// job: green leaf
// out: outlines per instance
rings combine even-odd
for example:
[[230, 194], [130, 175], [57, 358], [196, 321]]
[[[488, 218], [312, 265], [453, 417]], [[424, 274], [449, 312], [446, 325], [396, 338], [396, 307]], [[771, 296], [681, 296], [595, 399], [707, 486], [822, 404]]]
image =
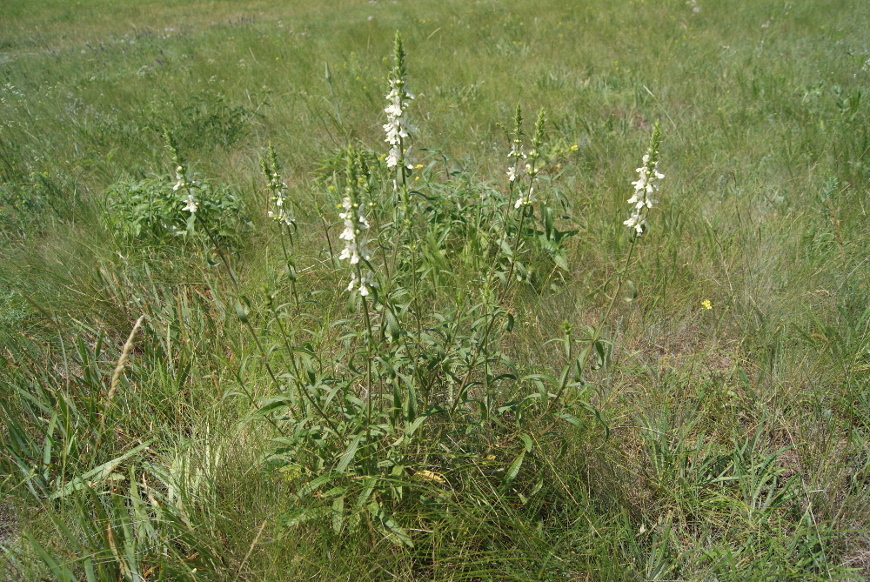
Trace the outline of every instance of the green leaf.
[[421, 416], [416, 418], [413, 422], [406, 426], [404, 433], [406, 437], [411, 437], [416, 431], [428, 418], [428, 416]]
[[49, 425], [45, 433], [46, 437], [45, 438], [43, 454], [43, 466], [44, 468], [43, 479], [48, 479], [48, 475], [51, 462], [51, 456], [52, 446], [54, 442], [53, 433], [58, 420], [58, 415], [56, 410], [51, 418]]
[[336, 472], [341, 473], [345, 472], [345, 471], [353, 459], [358, 449], [361, 440], [363, 435], [356, 435], [351, 440], [348, 446], [342, 455], [336, 468]]
[[359, 511], [365, 504], [372, 493], [378, 481], [378, 476], [373, 476], [366, 479], [362, 490], [354, 505], [354, 511]]
[[386, 526], [391, 534], [387, 536], [392, 542], [398, 545], [403, 545], [410, 548], [414, 547], [413, 541], [406, 530], [398, 525], [392, 517], [389, 517], [381, 523]]
[[283, 522], [286, 527], [291, 528], [313, 520], [322, 518], [331, 513], [332, 509], [327, 507], [317, 507], [313, 508], [307, 508], [293, 513], [286, 517]]
[[524, 448], [511, 464], [504, 478], [503, 487], [505, 489], [514, 481], [518, 474], [524, 461], [526, 451]]
[[53, 500], [64, 497], [87, 486], [90, 487], [89, 481], [96, 483], [105, 480], [113, 475], [114, 469], [124, 461], [138, 453], [148, 448], [151, 442], [146, 442], [122, 455], [89, 471], [82, 475], [74, 478], [59, 490], [52, 494], [49, 498]]
[[556, 414], [556, 418], [560, 418], [573, 425], [579, 428], [583, 428], [585, 425], [585, 423], [577, 417], [568, 413], [563, 412]]
[[334, 500], [331, 507], [332, 519], [332, 528], [335, 533], [340, 533], [344, 520], [344, 507], [345, 497], [342, 495]]
[[289, 396], [279, 396], [262, 400], [261, 405], [257, 412], [264, 414], [278, 408], [292, 406], [294, 399], [288, 395]]
[[297, 493], [300, 498], [306, 496], [316, 489], [332, 480], [336, 476], [331, 473], [327, 473], [316, 478], [311, 481], [301, 488]]
[[242, 296], [236, 301], [234, 306], [236, 314], [242, 323], [248, 323], [248, 316], [250, 312], [250, 303], [246, 297]]
[[519, 435], [525, 446], [525, 451], [529, 453], [531, 452], [533, 447], [533, 443], [531, 437], [526, 433], [522, 433]]

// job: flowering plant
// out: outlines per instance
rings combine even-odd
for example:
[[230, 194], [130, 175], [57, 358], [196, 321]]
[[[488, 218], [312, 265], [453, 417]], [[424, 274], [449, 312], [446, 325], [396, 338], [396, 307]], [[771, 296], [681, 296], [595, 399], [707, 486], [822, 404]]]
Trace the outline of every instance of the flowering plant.
[[[515, 185], [519, 191], [519, 196], [514, 205], [515, 209], [530, 206], [534, 201], [534, 179], [540, 171], [540, 165], [541, 149], [543, 145], [544, 133], [545, 114], [543, 109], [539, 112], [535, 125], [535, 129], [532, 140], [532, 149], [527, 156], [523, 150], [522, 116], [520, 107], [518, 105], [515, 115], [515, 127], [509, 157], [513, 161], [513, 165], [508, 168], [508, 177], [512, 187]], [[523, 185], [516, 180], [524, 175], [529, 177], [527, 184]], [[520, 162], [527, 159], [529, 160], [520, 170]]]
[[287, 194], [288, 189], [280, 174], [276, 152], [270, 144], [268, 152], [268, 157], [264, 157], [261, 163], [262, 170], [266, 179], [271, 196], [272, 207], [268, 211], [268, 216], [279, 224], [283, 226], [295, 228], [296, 222], [289, 208], [289, 202]]
[[372, 285], [371, 273], [363, 270], [359, 262], [368, 263], [372, 257], [368, 247], [368, 239], [367, 232], [370, 226], [364, 212], [365, 206], [360, 197], [358, 188], [359, 176], [357, 170], [357, 164], [361, 163], [358, 154], [352, 153], [348, 156], [347, 177], [347, 182], [342, 203], [343, 212], [339, 213], [339, 218], [343, 221], [344, 229], [339, 238], [345, 242], [345, 247], [338, 256], [339, 260], [348, 259], [352, 269], [351, 280], [347, 288], [348, 292], [356, 288], [363, 297], [368, 296]]
[[656, 122], [648, 149], [642, 160], [642, 166], [636, 169], [639, 175], [637, 180], [631, 183], [634, 187], [634, 194], [627, 202], [633, 206], [631, 216], [622, 224], [635, 230], [636, 236], [642, 235], [647, 229], [646, 214], [658, 201], [651, 198], [658, 189], [658, 184], [665, 176], [658, 171], [658, 148], [661, 140], [659, 124]]
[[389, 76], [390, 89], [386, 97], [390, 104], [383, 110], [387, 115], [387, 123], [383, 125], [386, 136], [385, 141], [391, 146], [386, 159], [387, 166], [391, 168], [401, 167], [404, 176], [404, 169], [412, 169], [413, 165], [406, 159], [408, 148], [405, 143], [415, 128], [408, 123], [407, 116], [407, 108], [414, 97], [406, 88], [405, 54], [401, 37], [397, 32], [395, 39], [394, 52], [394, 66]]

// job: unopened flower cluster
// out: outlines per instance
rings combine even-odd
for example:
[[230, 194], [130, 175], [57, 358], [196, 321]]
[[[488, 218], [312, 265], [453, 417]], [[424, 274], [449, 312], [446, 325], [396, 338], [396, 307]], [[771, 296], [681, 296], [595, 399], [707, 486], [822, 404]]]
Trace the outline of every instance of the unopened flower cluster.
[[643, 165], [637, 169], [638, 179], [631, 183], [634, 187], [634, 194], [627, 202], [633, 206], [631, 215], [623, 224], [628, 227], [634, 229], [638, 236], [643, 234], [646, 229], [646, 214], [658, 201], [651, 198], [658, 189], [658, 184], [665, 176], [658, 171], [658, 154], [659, 130], [657, 125], [648, 151], [643, 157]]

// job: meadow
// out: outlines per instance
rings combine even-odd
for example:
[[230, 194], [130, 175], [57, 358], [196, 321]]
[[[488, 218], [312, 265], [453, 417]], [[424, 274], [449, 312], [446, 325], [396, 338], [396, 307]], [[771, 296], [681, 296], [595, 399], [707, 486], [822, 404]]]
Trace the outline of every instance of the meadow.
[[870, 4], [861, 1], [533, 0], [121, 1], [3, 0], [0, 31], [0, 580], [123, 581], [325, 580], [856, 581], [870, 578], [870, 172]]

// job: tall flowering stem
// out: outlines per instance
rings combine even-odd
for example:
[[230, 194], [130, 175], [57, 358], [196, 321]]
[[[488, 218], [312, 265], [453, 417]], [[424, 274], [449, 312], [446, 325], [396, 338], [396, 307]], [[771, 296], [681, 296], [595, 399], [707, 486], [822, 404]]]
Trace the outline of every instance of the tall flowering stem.
[[[200, 225], [211, 241], [224, 266], [236, 293], [240, 291], [239, 281], [220, 244], [206, 222], [198, 211], [198, 202], [195, 196], [195, 192], [199, 187], [198, 183], [189, 177], [188, 171], [173, 135], [166, 129], [164, 135], [175, 165], [177, 182], [173, 190], [186, 192], [186, 205], [184, 209], [190, 213], [188, 220], [188, 230], [192, 232], [194, 223], [198, 220]], [[250, 333], [262, 359], [263, 365], [277, 389], [281, 391], [281, 385], [276, 374], [269, 363], [266, 352], [263, 348], [262, 344], [248, 317], [249, 307], [247, 299], [243, 296], [238, 296], [235, 307], [237, 316]], [[267, 416], [266, 420], [283, 435], [284, 432], [274, 419]], [[248, 399], [253, 402], [255, 397], [242, 382], [241, 387]], [[295, 416], [295, 412], [291, 411], [291, 415]]]
[[[540, 171], [540, 161], [544, 141], [545, 111], [541, 109], [536, 119], [535, 128], [532, 140], [532, 149], [528, 154], [524, 154], [523, 131], [523, 119], [521, 107], [517, 105], [513, 121], [514, 128], [510, 134], [511, 148], [508, 157], [511, 163], [507, 171], [510, 194], [518, 196], [513, 209], [518, 212], [517, 227], [509, 252], [510, 266], [502, 287], [495, 300], [495, 304], [500, 304], [508, 293], [515, 269], [519, 247], [522, 237], [525, 220], [532, 215], [532, 205], [534, 201], [535, 178]], [[508, 312], [496, 305], [491, 313], [487, 314], [488, 322], [476, 347], [467, 371], [461, 382], [450, 411], [454, 412], [468, 390], [473, 371], [483, 354], [483, 361], [487, 362], [488, 341], [497, 321]], [[506, 228], [509, 221], [506, 215], [499, 238], [507, 237]], [[500, 260], [499, 256], [492, 264], [491, 269], [486, 281], [488, 287], [489, 279]], [[491, 298], [487, 297], [484, 303], [488, 307]], [[489, 389], [489, 377], [487, 373], [487, 389]]]
[[518, 188], [519, 180], [522, 176], [522, 164], [527, 157], [524, 152], [523, 135], [523, 119], [521, 106], [518, 104], [515, 111], [514, 118], [514, 128], [510, 135], [511, 139], [511, 148], [508, 154], [508, 158], [512, 164], [508, 167], [507, 174], [510, 188], [512, 192]]
[[[596, 345], [600, 339], [604, 322], [608, 320], [617, 300], [621, 293], [623, 285], [628, 278], [637, 241], [647, 231], [646, 220], [647, 213], [657, 201], [651, 197], [658, 189], [658, 182], [665, 176], [658, 172], [658, 150], [661, 140], [660, 125], [656, 121], [648, 148], [642, 159], [642, 166], [636, 170], [639, 176], [637, 180], [633, 182], [634, 192], [628, 203], [632, 205], [632, 214], [623, 224], [632, 230], [632, 239], [623, 265], [622, 272], [618, 275], [616, 288], [605, 311], [588, 342], [593, 351], [597, 351]], [[556, 405], [564, 390], [564, 379], [563, 384], [547, 410], [551, 410]], [[569, 347], [568, 356], [570, 361], [571, 356], [570, 345], [571, 340], [566, 327], [566, 341]]]
[[[615, 290], [611, 297], [607, 308], [591, 336], [587, 341], [592, 352], [599, 351], [598, 345], [604, 323], [610, 316], [629, 274], [636, 244], [642, 235], [647, 231], [646, 218], [647, 212], [658, 202], [651, 197], [658, 189], [658, 184], [665, 176], [658, 171], [658, 150], [661, 140], [660, 125], [656, 121], [648, 148], [642, 159], [642, 166], [636, 170], [639, 176], [632, 184], [634, 192], [628, 203], [632, 205], [632, 214], [623, 224], [631, 229], [632, 238], [621, 272], [618, 276]], [[569, 368], [566, 368], [559, 389], [547, 408], [548, 412], [553, 409], [561, 397], [565, 389]], [[566, 324], [566, 336], [565, 341], [568, 359], [571, 363], [572, 349], [571, 327]]]
[[658, 202], [651, 197], [658, 189], [658, 183], [665, 176], [658, 172], [658, 149], [661, 142], [660, 124], [656, 121], [648, 148], [642, 159], [642, 166], [636, 169], [639, 175], [638, 180], [632, 182], [634, 192], [628, 203], [632, 205], [632, 214], [623, 224], [632, 230], [632, 239], [622, 272], [619, 277], [616, 291], [613, 296], [604, 317], [608, 317], [613, 307], [615, 300], [628, 276], [636, 242], [647, 230], [646, 218], [648, 211]]
[[653, 199], [653, 195], [657, 192], [659, 183], [665, 176], [658, 171], [658, 150], [661, 139], [659, 122], [655, 124], [648, 149], [642, 160], [642, 166], [637, 168], [638, 178], [633, 184], [634, 188], [634, 194], [627, 202], [632, 205], [632, 212], [630, 216], [623, 224], [635, 231], [635, 236], [640, 237], [647, 229], [646, 216], [648, 212], [658, 201]]
[[343, 220], [344, 228], [339, 238], [344, 241], [345, 245], [338, 257], [341, 260], [348, 259], [351, 266], [351, 280], [347, 288], [348, 292], [357, 290], [362, 297], [367, 297], [371, 291], [371, 275], [369, 269], [363, 269], [371, 259], [371, 254], [368, 248], [368, 232], [370, 225], [365, 215], [365, 203], [360, 200], [359, 191], [358, 156], [357, 152], [349, 152], [346, 175], [347, 182], [342, 203], [343, 212], [339, 213], [339, 218]]
[[389, 103], [384, 111], [387, 115], [387, 122], [383, 126], [386, 136], [385, 141], [391, 146], [386, 159], [387, 166], [396, 171], [395, 189], [400, 191], [405, 212], [407, 213], [408, 200], [407, 185], [408, 170], [412, 169], [412, 165], [408, 159], [408, 141], [415, 128], [408, 123], [407, 112], [410, 102], [415, 97], [406, 89], [406, 70], [405, 61], [406, 57], [401, 36], [397, 31], [395, 38], [394, 49], [394, 66], [388, 77], [390, 89], [386, 97]]
[[[516, 209], [529, 207], [534, 201], [534, 184], [535, 178], [540, 171], [539, 161], [544, 137], [545, 111], [541, 109], [537, 117], [532, 142], [533, 149], [526, 156], [522, 149], [522, 132], [521, 127], [522, 119], [519, 106], [517, 106], [515, 137], [512, 143], [512, 149], [509, 155], [514, 159], [514, 165], [508, 171], [508, 178], [514, 183], [519, 172], [528, 176], [527, 184], [518, 186], [519, 196], [514, 205]], [[521, 159], [529, 159], [522, 170], [518, 169]], [[515, 151], [519, 140], [519, 152]]]
[[[528, 155], [523, 154], [522, 133], [522, 119], [521, 108], [517, 106], [515, 117], [515, 128], [513, 133], [512, 148], [509, 155], [514, 163], [508, 170], [511, 191], [517, 193], [518, 197], [514, 205], [514, 209], [519, 211], [519, 215], [516, 233], [511, 250], [512, 254], [510, 267], [507, 275], [506, 282], [510, 281], [515, 270], [516, 256], [520, 243], [526, 218], [531, 215], [534, 196], [535, 178], [540, 171], [540, 160], [544, 137], [545, 111], [541, 109], [536, 119], [535, 128], [532, 140], [532, 149]], [[502, 289], [499, 300], [503, 299], [509, 286], [505, 285]], [[527, 159], [521, 174], [517, 174], [521, 161]], [[519, 178], [523, 175], [527, 177], [524, 184]]]
[[179, 192], [184, 196], [183, 202], [185, 203], [183, 210], [190, 212], [190, 216], [188, 220], [188, 232], [192, 232], [199, 204], [195, 192], [199, 185], [197, 182], [190, 177], [185, 163], [182, 158], [178, 147], [173, 135], [169, 131], [165, 131], [164, 135], [174, 163], [176, 176], [177, 181], [173, 188], [174, 191]]
[[[371, 294], [374, 283], [370, 267], [371, 254], [368, 248], [368, 231], [370, 226], [365, 214], [365, 201], [360, 199], [360, 192], [367, 188], [361, 183], [366, 182], [368, 171], [359, 152], [351, 150], [347, 153], [346, 185], [342, 205], [343, 212], [338, 213], [344, 224], [344, 229], [339, 238], [345, 242], [345, 247], [339, 255], [340, 260], [348, 259], [351, 267], [351, 280], [346, 289], [351, 292], [357, 291], [361, 299], [366, 331], [367, 347], [370, 356], [374, 356], [375, 342], [369, 311], [368, 298]], [[367, 423], [367, 445], [372, 444], [370, 431], [372, 408], [372, 357], [366, 357]]]
[[288, 251], [284, 235], [288, 234], [292, 247], [293, 241], [293, 234], [296, 228], [296, 222], [289, 208], [288, 188], [281, 175], [276, 152], [270, 143], [267, 155], [261, 161], [261, 168], [266, 179], [270, 197], [270, 205], [267, 213], [269, 217], [278, 224], [281, 233], [280, 239], [287, 275], [296, 304], [299, 305], [299, 299], [296, 287], [296, 272], [294, 262]]
[[270, 207], [268, 211], [268, 216], [280, 225], [283, 231], [284, 228], [295, 230], [296, 222], [289, 207], [288, 188], [281, 175], [276, 152], [270, 143], [267, 155], [261, 162], [261, 168], [267, 181], [270, 197]]
[[200, 184], [191, 178], [173, 135], [168, 130], [164, 130], [164, 135], [174, 163], [177, 181], [172, 190], [185, 193], [185, 206], [183, 210], [190, 212], [187, 222], [187, 231], [192, 234], [197, 219], [214, 246], [216, 252], [222, 261], [235, 289], [238, 290], [238, 281], [234, 271], [224, 253], [221, 246], [199, 211], [199, 203], [194, 192], [200, 188]]
[[[407, 111], [414, 96], [407, 88], [406, 54], [401, 36], [397, 30], [395, 37], [393, 56], [393, 67], [388, 76], [389, 90], [386, 96], [389, 105], [384, 109], [388, 120], [383, 126], [386, 135], [385, 140], [390, 146], [386, 159], [387, 167], [394, 171], [394, 196], [397, 191], [400, 204], [394, 211], [394, 226], [399, 227], [402, 233], [409, 238], [411, 264], [410, 269], [413, 293], [413, 311], [416, 315], [417, 321], [418, 337], [422, 330], [419, 306], [417, 257], [416, 242], [412, 235], [408, 179], [414, 166], [408, 153], [410, 149], [409, 140], [417, 129], [408, 122]], [[399, 245], [395, 245], [394, 253], [398, 253]]]

